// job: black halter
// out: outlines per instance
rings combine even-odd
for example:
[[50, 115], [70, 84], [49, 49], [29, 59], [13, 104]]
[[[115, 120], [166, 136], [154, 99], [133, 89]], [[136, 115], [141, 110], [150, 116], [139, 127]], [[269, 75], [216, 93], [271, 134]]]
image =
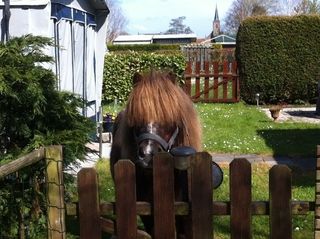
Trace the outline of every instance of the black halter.
[[[163, 151], [168, 152], [170, 151], [174, 143], [179, 132], [179, 128], [177, 126], [174, 132], [170, 138], [168, 142], [160, 136], [154, 133], [148, 133], [150, 132], [139, 134], [141, 135], [135, 135], [135, 139], [138, 146], [139, 145], [145, 140], [152, 140], [158, 143]], [[149, 155], [148, 157], [144, 158], [142, 158], [138, 156], [138, 160], [135, 162], [140, 165], [144, 168], [148, 168], [152, 167], [152, 163], [150, 163], [152, 160], [152, 154], [151, 156]]]
[[152, 140], [158, 143], [161, 147], [163, 151], [169, 152], [172, 147], [179, 132], [179, 128], [177, 126], [174, 132], [168, 142], [158, 135], [153, 133], [143, 133], [138, 136], [136, 136], [136, 141], [138, 145], [143, 141], [146, 140]]

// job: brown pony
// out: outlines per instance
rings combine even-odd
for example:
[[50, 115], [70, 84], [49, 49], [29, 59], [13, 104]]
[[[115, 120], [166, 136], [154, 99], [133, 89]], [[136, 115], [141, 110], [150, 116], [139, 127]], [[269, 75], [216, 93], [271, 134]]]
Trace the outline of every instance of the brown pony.
[[[119, 113], [115, 121], [113, 133], [113, 142], [110, 156], [112, 177], [114, 165], [119, 159], [129, 159], [136, 164], [136, 170], [137, 200], [141, 201], [152, 199], [152, 169], [152, 156], [159, 151], [170, 151], [171, 148], [178, 146], [188, 146], [192, 147], [197, 151], [201, 151], [201, 128], [199, 120], [190, 98], [180, 87], [176, 85], [176, 80], [173, 74], [153, 70], [142, 75], [136, 74], [133, 80], [134, 85], [125, 109]], [[152, 234], [153, 227], [153, 223], [151, 219], [147, 217], [142, 217], [145, 228], [147, 232]]]

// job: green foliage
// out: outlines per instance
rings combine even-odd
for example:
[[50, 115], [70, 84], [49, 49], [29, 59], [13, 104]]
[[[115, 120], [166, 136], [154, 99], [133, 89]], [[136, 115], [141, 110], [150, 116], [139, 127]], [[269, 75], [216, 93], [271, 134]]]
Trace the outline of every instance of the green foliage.
[[17, 238], [18, 232], [22, 229], [29, 239], [45, 238], [46, 228], [46, 212], [44, 184], [42, 178], [46, 177], [44, 176], [45, 161], [41, 161], [36, 164], [23, 169], [18, 174], [10, 175], [4, 180], [0, 181], [0, 229], [0, 238]]
[[185, 66], [185, 59], [181, 53], [171, 54], [140, 53], [132, 51], [130, 51], [125, 54], [108, 54], [105, 59], [104, 77], [103, 92], [103, 100], [106, 102], [111, 102], [117, 99], [117, 101], [121, 103], [126, 102], [128, 96], [132, 88], [132, 78], [135, 73], [143, 71], [151, 68], [172, 70], [177, 76], [179, 81], [182, 83]]
[[180, 51], [180, 45], [178, 44], [134, 44], [130, 45], [124, 44], [126, 45], [108, 45], [108, 50], [110, 50], [112, 52], [123, 52], [131, 50], [132, 51], [138, 51], [153, 52], [157, 51], [164, 52], [170, 51], [168, 52]]
[[[12, 39], [5, 44], [0, 44], [0, 139], [0, 163], [13, 159], [20, 155], [42, 146], [57, 144], [63, 145], [64, 166], [67, 167], [77, 159], [82, 159], [86, 151], [85, 144], [90, 140], [89, 135], [94, 129], [94, 123], [80, 114], [79, 110], [84, 104], [83, 100], [70, 93], [56, 91], [56, 79], [52, 71], [44, 68], [43, 64], [49, 64], [53, 60], [42, 52], [45, 47], [52, 45], [51, 39], [27, 35], [22, 37]], [[13, 197], [12, 191], [18, 190], [5, 180], [1, 183], [5, 185], [0, 192], [0, 214], [7, 217], [0, 217], [1, 232], [0, 237], [10, 238], [17, 229], [16, 221], [17, 211], [24, 211], [23, 215], [27, 215], [35, 192], [32, 186], [21, 189], [22, 197]], [[19, 181], [25, 185], [42, 167], [34, 166], [25, 173], [20, 172]], [[29, 233], [39, 234], [36, 228], [32, 229], [29, 225]], [[22, 175], [28, 175], [27, 179]]]
[[318, 40], [320, 37], [320, 16], [306, 16], [305, 15], [290, 17], [263, 17], [249, 18], [244, 20], [239, 29], [237, 37], [237, 59], [239, 63], [240, 86], [242, 99], [253, 104], [256, 93], [260, 93], [260, 101], [266, 103], [276, 103], [281, 102], [294, 103], [298, 101], [309, 102], [314, 102], [317, 96], [317, 81], [319, 80], [320, 68], [320, 45]]
[[1, 59], [0, 66], [0, 133], [2, 144], [2, 149], [0, 153], [1, 159], [19, 155], [22, 151], [31, 150], [44, 145], [57, 144], [64, 144], [64, 162], [67, 166], [77, 158], [82, 158], [85, 149], [84, 145], [89, 139], [88, 135], [93, 129], [93, 123], [79, 113], [79, 108], [83, 106], [83, 101], [75, 95], [65, 92], [60, 92], [56, 90], [56, 80], [52, 71], [44, 68], [41, 63], [49, 63], [51, 58], [42, 53], [42, 49], [51, 44], [50, 39], [28, 35], [20, 38], [14, 38], [6, 44], [0, 44], [0, 55]]

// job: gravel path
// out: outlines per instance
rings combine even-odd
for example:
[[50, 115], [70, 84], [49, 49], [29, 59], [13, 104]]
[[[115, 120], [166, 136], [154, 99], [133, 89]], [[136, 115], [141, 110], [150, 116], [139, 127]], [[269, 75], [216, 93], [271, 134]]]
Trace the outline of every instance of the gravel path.
[[[316, 108], [314, 107], [306, 107], [302, 108], [285, 108], [281, 110], [280, 115], [278, 119], [275, 120], [278, 122], [290, 121], [297, 122], [304, 122], [313, 123], [317, 124], [320, 123], [320, 116], [316, 115], [315, 116]], [[268, 108], [261, 108], [262, 112], [263, 110], [269, 118], [272, 119], [270, 112]]]

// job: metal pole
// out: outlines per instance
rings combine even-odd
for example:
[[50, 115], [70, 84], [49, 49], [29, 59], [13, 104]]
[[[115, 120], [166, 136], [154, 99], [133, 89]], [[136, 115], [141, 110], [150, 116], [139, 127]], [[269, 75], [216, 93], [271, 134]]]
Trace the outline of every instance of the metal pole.
[[103, 115], [102, 106], [100, 106], [100, 108], [99, 113], [100, 111], [99, 118], [98, 126], [99, 142], [99, 157], [102, 158], [102, 141], [103, 125]]
[[5, 35], [3, 39], [1, 39], [5, 41], [3, 42], [8, 42], [9, 38], [9, 21], [11, 16], [10, 7], [10, 0], [3, 0], [4, 2], [3, 21], [4, 19], [4, 35]]

